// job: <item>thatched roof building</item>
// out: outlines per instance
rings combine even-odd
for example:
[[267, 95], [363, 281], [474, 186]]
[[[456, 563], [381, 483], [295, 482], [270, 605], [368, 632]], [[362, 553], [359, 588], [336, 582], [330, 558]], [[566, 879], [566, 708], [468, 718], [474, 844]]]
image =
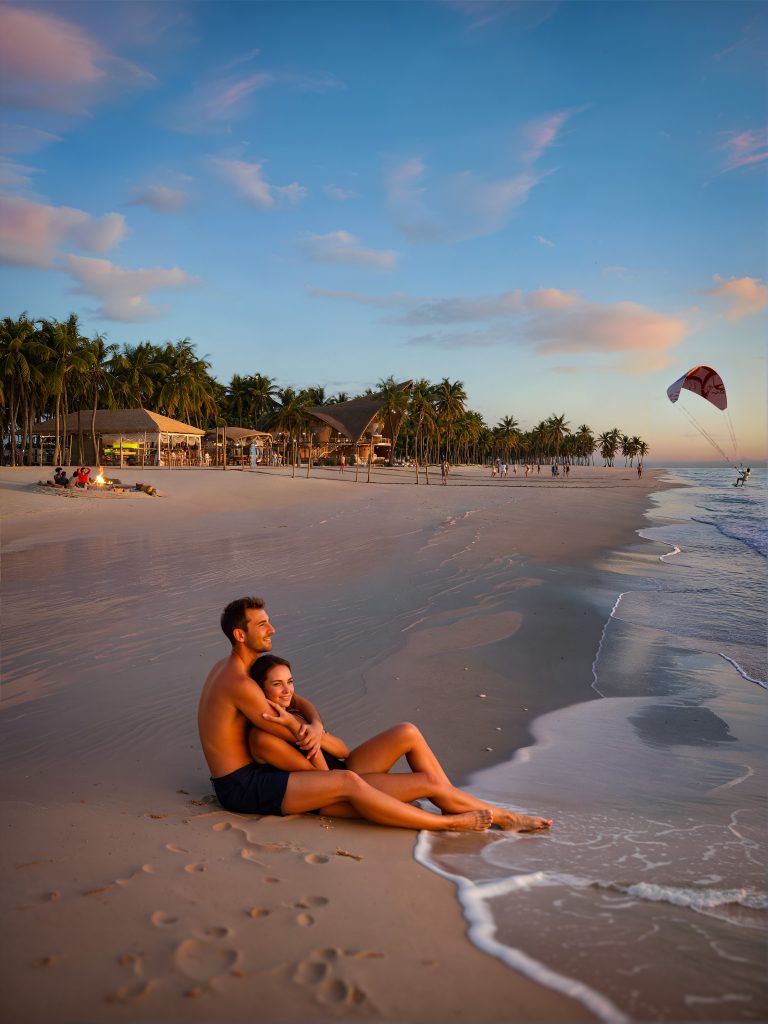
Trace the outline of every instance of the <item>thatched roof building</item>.
[[[330, 442], [334, 431], [343, 438], [355, 445], [364, 440], [379, 439], [389, 446], [394, 446], [405, 414], [405, 410], [391, 416], [383, 416], [382, 411], [386, 399], [381, 395], [358, 398], [343, 402], [310, 408], [307, 413], [316, 421], [316, 432], [321, 443]], [[398, 386], [406, 394], [412, 386], [412, 381], [405, 381]]]
[[[202, 429], [142, 408], [122, 410], [97, 410], [95, 424], [96, 435], [135, 436], [146, 434], [151, 435], [169, 435], [187, 438], [198, 438], [206, 432]], [[68, 414], [64, 419], [61, 431], [73, 435], [79, 431], [89, 433], [91, 429], [92, 410], [81, 410], [79, 416], [77, 412]], [[49, 437], [55, 435], [55, 421], [49, 420], [34, 424], [32, 433], [40, 436]]]

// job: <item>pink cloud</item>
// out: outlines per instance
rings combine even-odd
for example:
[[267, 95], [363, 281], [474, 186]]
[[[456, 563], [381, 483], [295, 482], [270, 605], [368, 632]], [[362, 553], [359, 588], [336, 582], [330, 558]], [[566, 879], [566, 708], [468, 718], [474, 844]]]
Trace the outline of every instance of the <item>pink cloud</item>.
[[721, 148], [725, 149], [727, 156], [725, 171], [735, 170], [754, 166], [768, 159], [768, 129], [762, 128], [757, 131], [746, 130], [739, 132], [730, 132], [726, 134]]
[[74, 248], [92, 252], [106, 252], [125, 237], [126, 227], [123, 215], [111, 212], [98, 219], [76, 208], [48, 206], [18, 197], [0, 197], [0, 261], [13, 265], [52, 267], [60, 247]]
[[326, 262], [379, 269], [390, 269], [397, 264], [398, 254], [392, 250], [375, 250], [362, 247], [356, 237], [347, 231], [341, 230], [323, 235], [309, 235], [304, 240], [304, 245], [311, 259], [318, 262]]
[[296, 205], [308, 196], [306, 188], [295, 182], [285, 185], [271, 185], [262, 175], [263, 162], [251, 163], [236, 159], [212, 158], [211, 163], [220, 176], [233, 185], [240, 195], [251, 205], [263, 210], [273, 209], [279, 199], [285, 199], [290, 205]]
[[560, 309], [570, 308], [583, 302], [579, 297], [574, 294], [554, 288], [541, 288], [532, 292], [527, 296], [526, 305], [529, 310], [534, 311]]
[[129, 270], [120, 267], [108, 260], [69, 255], [65, 262], [67, 270], [77, 283], [76, 293], [95, 297], [102, 303], [95, 313], [100, 316], [114, 321], [130, 322], [151, 319], [165, 311], [166, 306], [152, 304], [147, 297], [148, 293], [175, 288], [195, 286], [200, 283], [199, 279], [189, 275], [177, 267], [166, 269], [161, 268]]
[[72, 111], [80, 110], [105, 89], [106, 84], [114, 76], [128, 76], [133, 79], [153, 77], [142, 70], [109, 54], [99, 41], [75, 24], [57, 15], [4, 4], [0, 9], [0, 78], [6, 102], [12, 106]]
[[725, 319], [734, 320], [757, 313], [764, 309], [768, 303], [768, 286], [761, 283], [759, 279], [750, 277], [732, 278], [725, 280], [716, 275], [714, 279], [719, 283], [708, 290], [704, 293], [723, 299], [730, 305], [730, 309], [724, 314]]
[[523, 136], [527, 146], [523, 158], [530, 163], [536, 162], [546, 150], [555, 145], [564, 127], [574, 114], [580, 113], [587, 109], [586, 105], [578, 107], [566, 109], [553, 113], [527, 123], [523, 129]]
[[623, 302], [607, 305], [582, 302], [570, 307], [542, 311], [526, 325], [525, 332], [542, 354], [563, 353], [627, 353], [639, 356], [638, 365], [647, 366], [651, 359], [655, 368], [666, 364], [666, 354], [688, 334], [687, 324], [681, 319], [663, 314], [637, 303]]

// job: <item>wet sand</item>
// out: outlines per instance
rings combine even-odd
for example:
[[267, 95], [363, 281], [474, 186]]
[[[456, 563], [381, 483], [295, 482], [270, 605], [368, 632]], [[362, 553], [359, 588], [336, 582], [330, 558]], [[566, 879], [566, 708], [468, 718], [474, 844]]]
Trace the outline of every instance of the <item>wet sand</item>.
[[[11, 1021], [428, 1019], [571, 1020], [588, 1018], [583, 1006], [533, 983], [470, 945], [451, 885], [413, 862], [414, 833], [316, 817], [260, 818], [224, 813], [214, 801], [197, 738], [194, 710], [208, 668], [229, 649], [217, 623], [220, 610], [232, 598], [251, 592], [265, 597], [276, 631], [274, 652], [291, 657], [299, 690], [318, 704], [329, 727], [352, 745], [399, 720], [416, 722], [455, 779], [509, 759], [527, 741], [534, 717], [580, 699], [614, 595], [603, 589], [596, 567], [605, 552], [632, 542], [660, 474], [575, 468], [569, 480], [518, 476], [500, 482], [479, 471], [456, 470], [448, 487], [413, 485], [413, 471], [376, 470], [371, 486], [334, 470], [245, 472], [114, 470], [111, 475], [155, 485], [161, 495], [57, 492], [35, 486], [41, 470], [0, 470], [2, 505], [3, 687], [0, 708], [4, 804], [2, 1008]], [[526, 807], [525, 793], [508, 798]]]

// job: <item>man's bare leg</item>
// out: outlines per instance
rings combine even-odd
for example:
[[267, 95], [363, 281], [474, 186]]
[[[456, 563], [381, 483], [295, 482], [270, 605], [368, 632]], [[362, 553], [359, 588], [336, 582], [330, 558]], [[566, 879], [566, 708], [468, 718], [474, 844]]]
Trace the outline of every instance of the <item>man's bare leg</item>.
[[492, 813], [488, 810], [472, 810], [465, 813], [435, 815], [397, 799], [372, 787], [352, 771], [332, 771], [328, 772], [298, 772], [290, 775], [282, 807], [283, 814], [304, 813], [315, 809], [330, 815], [336, 806], [343, 813], [345, 804], [351, 805], [359, 816], [382, 825], [419, 830], [424, 829], [440, 831], [486, 831], [492, 823]]
[[[365, 777], [388, 772], [400, 757], [404, 756], [413, 772], [429, 775], [439, 784], [434, 797], [422, 793], [446, 813], [483, 809], [492, 810], [495, 825], [502, 829], [517, 831], [536, 831], [550, 827], [553, 821], [537, 816], [522, 815], [487, 803], [453, 786], [437, 758], [418, 728], [410, 723], [402, 723], [372, 738], [353, 750], [346, 760], [347, 767]], [[383, 789], [388, 783], [369, 780], [376, 788]], [[405, 775], [388, 776], [394, 779], [407, 779]], [[397, 795], [396, 791], [386, 788], [387, 792]], [[403, 797], [399, 799], [415, 799], [419, 797]], [[403, 783], [399, 782], [395, 785], [400, 788]]]

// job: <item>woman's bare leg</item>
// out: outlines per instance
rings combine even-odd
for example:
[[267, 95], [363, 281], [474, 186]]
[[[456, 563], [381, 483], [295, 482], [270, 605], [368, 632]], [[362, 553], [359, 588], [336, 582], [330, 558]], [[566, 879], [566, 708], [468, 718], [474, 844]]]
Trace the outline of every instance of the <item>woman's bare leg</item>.
[[[425, 792], [418, 795], [428, 798], [444, 812], [453, 813], [471, 810], [489, 809], [493, 812], [494, 824], [503, 829], [519, 831], [534, 831], [551, 827], [551, 820], [536, 816], [522, 815], [487, 803], [453, 786], [437, 758], [418, 728], [410, 723], [401, 723], [363, 743], [352, 751], [346, 760], [347, 767], [365, 777], [376, 788], [397, 796], [405, 783], [397, 781], [394, 789], [383, 779], [374, 782], [374, 777], [388, 772], [400, 757], [404, 756], [413, 772], [431, 776], [434, 796]], [[393, 775], [388, 778], [399, 780], [408, 779], [407, 775]], [[400, 800], [420, 798], [399, 796]]]
[[492, 813], [488, 810], [473, 810], [466, 813], [435, 815], [412, 806], [372, 787], [352, 771], [333, 771], [329, 772], [297, 772], [290, 775], [282, 807], [284, 814], [301, 813], [317, 809], [329, 815], [335, 806], [349, 804], [359, 816], [383, 825], [419, 830], [423, 829], [453, 831], [486, 831], [492, 823]]

